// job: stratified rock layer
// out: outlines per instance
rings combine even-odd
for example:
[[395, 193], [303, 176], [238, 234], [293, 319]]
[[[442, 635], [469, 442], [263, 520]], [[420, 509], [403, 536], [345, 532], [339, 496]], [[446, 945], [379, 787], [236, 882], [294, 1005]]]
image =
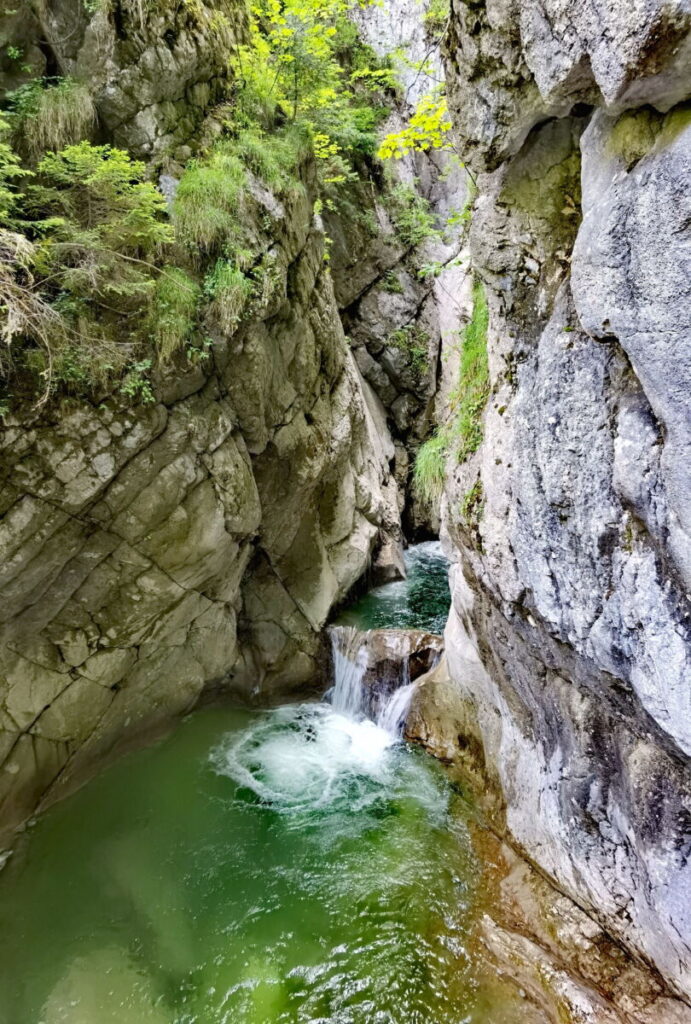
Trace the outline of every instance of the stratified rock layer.
[[399, 532], [396, 484], [390, 471], [394, 453], [380, 405], [360, 376], [345, 339], [323, 257], [323, 235], [313, 221], [310, 182], [288, 202], [258, 200], [256, 214], [273, 271], [264, 295], [238, 330], [228, 337], [219, 328], [209, 362], [159, 380], [157, 403], [128, 409], [116, 397], [96, 406], [82, 400], [63, 402], [54, 414], [29, 412], [7, 423], [2, 435], [0, 494], [0, 817], [4, 828], [23, 818], [43, 795], [78, 777], [124, 737], [165, 722], [194, 704], [204, 687], [213, 684], [257, 701], [315, 683], [319, 669], [319, 632], [331, 610], [364, 571], [379, 539]]
[[[448, 547], [454, 558], [453, 607], [445, 638], [451, 682], [420, 690], [416, 732], [473, 771], [494, 779], [503, 822], [528, 855], [628, 948], [654, 965], [677, 992], [691, 1000], [691, 543], [689, 456], [691, 437], [689, 183], [691, 125], [682, 101], [688, 93], [688, 7], [651, 1], [634, 4], [488, 2], [455, 3], [446, 69], [461, 147], [477, 170], [480, 190], [469, 238], [473, 264], [486, 289], [490, 312], [488, 350], [492, 390], [483, 418], [484, 444], [463, 466], [452, 466], [444, 505]], [[435, 718], [446, 705], [459, 728], [460, 742]], [[483, 500], [463, 516], [464, 500], [480, 479]]]

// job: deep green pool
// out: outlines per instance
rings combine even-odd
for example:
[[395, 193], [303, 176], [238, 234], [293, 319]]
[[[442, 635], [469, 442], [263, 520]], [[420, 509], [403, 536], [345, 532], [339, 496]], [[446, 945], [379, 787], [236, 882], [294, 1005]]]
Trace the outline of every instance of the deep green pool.
[[157, 746], [128, 755], [81, 790], [46, 813], [28, 831], [0, 875], [0, 1024], [402, 1024], [520, 1024], [522, 1001], [487, 965], [473, 931], [489, 900], [483, 882], [485, 872], [472, 847], [465, 808], [449, 786], [440, 766], [420, 751], [405, 746], [370, 721], [340, 713], [327, 704], [308, 703], [259, 712], [219, 709], [196, 712]]

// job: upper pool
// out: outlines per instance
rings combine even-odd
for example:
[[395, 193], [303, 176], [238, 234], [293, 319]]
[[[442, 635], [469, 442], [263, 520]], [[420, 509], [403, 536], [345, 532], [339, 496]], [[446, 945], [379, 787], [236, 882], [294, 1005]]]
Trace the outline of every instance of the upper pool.
[[442, 552], [439, 541], [428, 541], [408, 547], [404, 554], [407, 575], [406, 579], [374, 588], [355, 601], [340, 613], [336, 620], [337, 624], [352, 625], [362, 629], [383, 628], [422, 629], [442, 634], [447, 619], [450, 602], [448, 575], [449, 564]]

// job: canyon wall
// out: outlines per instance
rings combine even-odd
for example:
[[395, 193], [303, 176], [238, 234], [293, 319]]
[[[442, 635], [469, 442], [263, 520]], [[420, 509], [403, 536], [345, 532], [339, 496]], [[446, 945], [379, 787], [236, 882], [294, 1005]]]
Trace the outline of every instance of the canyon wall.
[[629, 5], [522, 0], [454, 0], [446, 48], [447, 81], [458, 146], [476, 176], [479, 190], [469, 235], [472, 266], [490, 308], [486, 342], [492, 391], [481, 415], [482, 445], [461, 464], [449, 453], [443, 513], [446, 546], [452, 557], [453, 606], [445, 636], [451, 682], [421, 697], [430, 742], [478, 777], [494, 779], [492, 814], [530, 859], [634, 954], [653, 965], [677, 992], [691, 1001], [691, 461], [690, 187], [691, 141], [688, 5], [647, 0]]
[[[400, 546], [400, 523], [393, 448], [381, 403], [361, 376], [344, 335], [325, 253], [324, 228], [315, 212], [315, 165], [306, 158], [297, 185], [281, 195], [252, 179], [246, 210], [257, 258], [266, 269], [261, 292], [236, 327], [211, 317], [209, 358], [156, 371], [153, 402], [131, 405], [118, 391], [99, 400], [63, 397], [38, 410], [28, 401], [5, 415], [0, 440], [0, 818], [5, 831], [27, 816], [46, 793], [52, 799], [120, 743], [186, 712], [210, 686], [259, 702], [320, 684], [321, 629], [332, 609], [365, 571], [376, 548]], [[207, 21], [174, 4], [141, 22], [134, 2], [88, 16], [83, 5], [61, 1], [36, 6], [35, 61], [56, 61], [63, 73], [78, 67], [90, 82], [100, 132], [154, 161], [168, 145], [167, 186], [173, 188], [188, 135], [214, 110], [216, 76], [244, 31], [236, 16], [215, 37]], [[72, 33], [62, 31], [72, 16]]]

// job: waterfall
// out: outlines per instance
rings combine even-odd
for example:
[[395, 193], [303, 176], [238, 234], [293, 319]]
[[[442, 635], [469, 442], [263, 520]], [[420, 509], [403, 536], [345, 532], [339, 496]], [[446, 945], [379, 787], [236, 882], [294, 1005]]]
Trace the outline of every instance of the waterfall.
[[362, 638], [367, 636], [354, 627], [333, 627], [330, 632], [331, 637], [334, 679], [334, 685], [328, 696], [333, 708], [348, 717], [357, 718], [363, 714], [363, 682], [367, 661], [367, 650]]
[[370, 714], [368, 706], [372, 704], [372, 696], [365, 684], [365, 676], [368, 664], [368, 648], [369, 632], [362, 632], [353, 627], [334, 626], [330, 631], [333, 661], [334, 685], [326, 696], [334, 710], [349, 718], [357, 720], [370, 719], [393, 740], [401, 738], [412, 699], [417, 684], [410, 681], [409, 657], [407, 653], [401, 655], [401, 675], [399, 684], [385, 700], [376, 714]]
[[413, 682], [400, 687], [393, 693], [377, 718], [377, 725], [395, 739], [402, 737], [407, 716], [417, 684]]

